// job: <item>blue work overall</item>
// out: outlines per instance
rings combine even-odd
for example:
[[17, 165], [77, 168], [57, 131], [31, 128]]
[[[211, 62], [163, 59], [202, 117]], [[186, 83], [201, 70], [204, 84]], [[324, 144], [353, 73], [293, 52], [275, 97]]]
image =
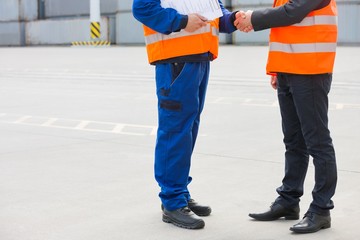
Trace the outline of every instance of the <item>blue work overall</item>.
[[191, 162], [191, 158], [198, 132], [200, 120], [200, 115], [203, 109], [209, 74], [210, 61], [202, 62], [170, 63], [156, 64], [156, 86], [158, 101], [158, 125], [157, 138], [155, 152], [155, 177], [161, 189], [159, 196], [165, 208], [170, 211], [184, 207], [190, 198], [190, 194], [188, 190], [188, 185], [192, 179], [189, 175]]

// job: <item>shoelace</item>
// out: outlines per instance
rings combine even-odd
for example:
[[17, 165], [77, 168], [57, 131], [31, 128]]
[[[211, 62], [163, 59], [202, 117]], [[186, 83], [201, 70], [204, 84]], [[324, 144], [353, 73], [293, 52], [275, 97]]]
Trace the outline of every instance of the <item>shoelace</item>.
[[311, 219], [313, 218], [314, 214], [313, 212], [309, 212], [309, 211], [305, 213], [303, 218], [308, 217]]
[[180, 211], [184, 213], [190, 213], [191, 212], [190, 208], [188, 208], [187, 206], [182, 208], [181, 209]]

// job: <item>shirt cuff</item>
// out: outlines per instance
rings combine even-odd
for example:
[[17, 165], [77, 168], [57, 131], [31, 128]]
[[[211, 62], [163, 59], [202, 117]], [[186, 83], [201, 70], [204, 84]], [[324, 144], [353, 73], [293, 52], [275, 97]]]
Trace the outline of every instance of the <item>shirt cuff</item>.
[[182, 15], [182, 17], [180, 21], [180, 29], [184, 29], [187, 25], [188, 21], [188, 16], [186, 15]]

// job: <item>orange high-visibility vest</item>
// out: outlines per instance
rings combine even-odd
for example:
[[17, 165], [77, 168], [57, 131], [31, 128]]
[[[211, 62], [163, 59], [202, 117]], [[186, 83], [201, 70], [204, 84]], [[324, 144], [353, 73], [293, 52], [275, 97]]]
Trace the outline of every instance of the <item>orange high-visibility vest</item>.
[[218, 54], [219, 32], [219, 19], [208, 22], [207, 25], [199, 29], [194, 32], [187, 32], [184, 30], [167, 35], [159, 33], [144, 25], [144, 30], [145, 40], [149, 62], [152, 63], [159, 60], [169, 59], [170, 58], [195, 54], [199, 54], [209, 52], [216, 58]]
[[[290, 26], [274, 28], [271, 29], [270, 33], [269, 52], [267, 65], [266, 69], [268, 74], [280, 72], [284, 73], [303, 74], [313, 74], [332, 73], [334, 64], [337, 40], [337, 9], [335, 0], [332, 0], [329, 5], [321, 9], [310, 12], [301, 22]], [[288, 0], [275, 0], [274, 7], [281, 6], [288, 2]]]

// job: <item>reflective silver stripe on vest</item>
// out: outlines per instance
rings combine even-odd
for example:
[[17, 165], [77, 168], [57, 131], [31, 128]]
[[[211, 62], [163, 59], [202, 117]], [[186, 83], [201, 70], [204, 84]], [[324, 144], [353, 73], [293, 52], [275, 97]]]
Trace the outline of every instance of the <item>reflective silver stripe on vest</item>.
[[318, 15], [316, 16], [306, 17], [299, 23], [291, 25], [293, 26], [304, 26], [323, 25], [337, 25], [337, 16], [327, 15]]
[[219, 30], [217, 28], [213, 27], [212, 28], [212, 35], [215, 36], [219, 36]]
[[336, 43], [318, 43], [298, 44], [285, 44], [277, 42], [271, 42], [270, 45], [270, 51], [275, 51], [289, 53], [309, 53], [330, 52], [335, 52], [336, 50]]
[[151, 35], [145, 36], [145, 41], [146, 45], [152, 44], [156, 42], [166, 40], [183, 37], [206, 33], [211, 32], [214, 36], [218, 36], [219, 35], [219, 31], [215, 27], [211, 27], [210, 23], [209, 25], [208, 23], [207, 25], [193, 32], [188, 32], [183, 30], [179, 32], [175, 32], [168, 35], [157, 33]]

